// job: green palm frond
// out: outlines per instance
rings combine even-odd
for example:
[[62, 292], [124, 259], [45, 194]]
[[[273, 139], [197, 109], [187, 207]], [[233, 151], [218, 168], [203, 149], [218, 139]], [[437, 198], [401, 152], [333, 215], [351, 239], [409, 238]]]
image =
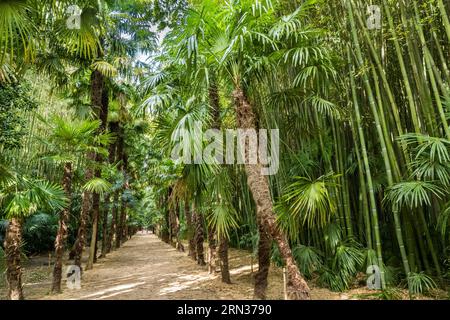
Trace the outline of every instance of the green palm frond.
[[416, 146], [416, 159], [420, 158], [422, 154], [426, 153], [431, 161], [448, 162], [450, 161], [450, 141], [444, 138], [434, 137], [427, 135], [414, 133], [411, 133], [400, 136], [398, 139], [405, 142], [409, 145]]
[[422, 272], [420, 273], [410, 273], [408, 276], [408, 283], [410, 291], [413, 294], [420, 294], [428, 291], [437, 287], [437, 286], [433, 279], [429, 276]]
[[340, 111], [336, 105], [332, 102], [325, 99], [319, 96], [315, 95], [312, 96], [308, 98], [307, 98], [305, 102], [307, 103], [311, 103], [311, 104], [320, 114], [325, 115], [326, 115], [333, 118], [338, 119], [340, 118]]
[[291, 213], [296, 217], [300, 217], [304, 224], [308, 223], [308, 226], [325, 226], [331, 219], [336, 210], [334, 199], [329, 192], [338, 185], [335, 182], [338, 176], [332, 173], [330, 173], [315, 180], [302, 177], [295, 177], [295, 181], [286, 188], [286, 191], [282, 199], [289, 204]]
[[316, 248], [308, 246], [300, 245], [293, 249], [293, 254], [299, 266], [300, 270], [306, 277], [310, 278], [312, 275], [312, 273], [322, 268], [323, 264], [323, 260], [322, 255]]
[[417, 178], [418, 180], [433, 181], [438, 180], [442, 185], [446, 186], [450, 186], [450, 161], [442, 162], [436, 160], [432, 160], [427, 156], [422, 156], [416, 160], [411, 162], [411, 165], [414, 170], [412, 176]]
[[85, 190], [93, 193], [94, 192], [99, 194], [102, 195], [111, 191], [112, 189], [112, 185], [107, 180], [100, 178], [96, 177], [86, 182], [83, 187], [83, 190]]
[[92, 70], [94, 70], [98, 71], [103, 75], [106, 77], [114, 77], [118, 72], [116, 68], [112, 65], [106, 61], [95, 61], [91, 66]]
[[48, 208], [52, 210], [61, 210], [66, 205], [67, 201], [64, 191], [60, 186], [48, 181], [28, 179], [23, 177], [17, 177], [14, 183], [9, 185], [8, 188], [4, 188], [0, 194], [0, 202], [7, 218], [12, 218], [14, 217], [21, 218], [29, 216], [33, 214], [40, 208]]
[[81, 24], [79, 29], [75, 28], [67, 28], [66, 21], [65, 19], [58, 21], [55, 27], [55, 32], [69, 54], [77, 58], [89, 60], [97, 58], [99, 56], [102, 47], [99, 39], [100, 33], [96, 10], [92, 8], [85, 8], [81, 15]]
[[345, 275], [354, 275], [363, 264], [364, 260], [364, 254], [359, 245], [355, 245], [355, 243], [346, 242], [348, 243], [342, 243], [336, 247], [336, 251], [333, 263], [333, 269], [336, 270]]
[[239, 227], [238, 220], [238, 216], [235, 210], [232, 206], [224, 204], [225, 203], [220, 203], [215, 206], [212, 211], [208, 218], [209, 224], [216, 228], [217, 235], [219, 238], [223, 236], [229, 239], [230, 231], [234, 229]]
[[307, 34], [311, 32], [315, 33], [319, 30], [314, 29], [312, 30], [305, 30], [303, 19], [308, 15], [308, 11], [312, 8], [313, 5], [317, 3], [317, 0], [307, 0], [302, 3], [295, 11], [288, 15], [283, 16], [272, 28], [269, 33], [272, 37], [278, 40], [293, 38], [295, 38], [296, 41], [300, 39], [307, 39], [311, 37]]
[[0, 59], [0, 83], [11, 83], [16, 81], [17, 79], [15, 70], [13, 62], [9, 61], [8, 62], [6, 57], [2, 63]]
[[36, 39], [35, 35], [36, 31], [36, 26], [34, 25], [30, 15], [32, 9], [26, 0], [2, 0], [0, 3], [0, 64], [3, 64], [4, 59], [8, 53], [10, 60], [16, 57], [20, 51], [23, 56], [24, 60], [30, 60], [34, 57], [36, 49]]
[[418, 181], [408, 181], [406, 182], [402, 182], [395, 184], [387, 189], [387, 192], [385, 197], [385, 201], [389, 201], [392, 205], [400, 208], [407, 207], [412, 208], [416, 208], [423, 205], [431, 206], [431, 199], [430, 194], [440, 199], [449, 192], [438, 185], [430, 182]]
[[342, 238], [342, 231], [341, 227], [337, 224], [336, 223], [332, 223], [325, 227], [324, 232], [324, 237], [325, 243], [332, 253], [333, 252], [334, 252], [337, 245], [341, 242]]
[[442, 237], [445, 242], [446, 237], [447, 229], [450, 225], [450, 202], [448, 202], [443, 210], [439, 215], [436, 227], [440, 232]]

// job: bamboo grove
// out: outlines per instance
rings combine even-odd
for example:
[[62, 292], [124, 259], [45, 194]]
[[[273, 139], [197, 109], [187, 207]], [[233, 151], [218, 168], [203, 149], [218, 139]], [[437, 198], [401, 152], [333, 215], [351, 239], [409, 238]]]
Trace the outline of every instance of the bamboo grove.
[[[53, 293], [60, 292], [65, 255], [84, 270], [94, 268], [96, 261], [117, 248], [140, 228], [153, 228], [160, 238], [231, 284], [228, 256], [229, 246], [251, 251], [259, 265], [254, 281], [254, 298], [266, 299], [269, 270], [273, 265], [287, 267], [289, 299], [310, 299], [310, 284], [344, 292], [366, 278], [368, 270], [379, 270], [381, 283], [380, 298], [394, 298], [404, 289], [412, 299], [419, 294], [448, 289], [450, 274], [449, 218], [450, 214], [450, 2], [442, 0], [352, 0], [332, 1], [310, 0], [77, 1], [46, 1], [6, 0], [0, 2], [0, 214], [3, 221], [4, 243], [0, 256], [5, 263], [9, 299], [24, 299], [21, 280], [24, 247], [36, 252], [29, 225], [39, 225], [43, 219], [54, 226], [49, 250], [54, 250]], [[225, 137], [226, 129], [280, 129], [279, 169], [275, 175], [265, 176], [260, 173], [261, 163], [238, 165], [176, 162], [171, 156], [184, 131], [189, 133], [189, 140], [183, 142], [192, 150], [202, 149], [208, 142], [195, 127], [200, 121], [203, 129], [219, 129]], [[82, 10], [79, 28], [67, 28], [67, 9], [76, 3]], [[82, 259], [86, 247], [88, 258]]]

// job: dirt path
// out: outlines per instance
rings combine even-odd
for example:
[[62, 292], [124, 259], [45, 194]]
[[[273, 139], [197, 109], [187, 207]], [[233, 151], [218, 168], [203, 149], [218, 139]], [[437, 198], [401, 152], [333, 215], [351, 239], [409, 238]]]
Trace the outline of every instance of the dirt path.
[[[99, 259], [93, 270], [86, 271], [83, 276], [81, 290], [73, 290], [65, 289], [61, 295], [42, 297], [46, 299], [117, 299], [121, 300], [134, 299], [250, 299], [252, 294], [251, 285], [242, 292], [238, 284], [227, 286], [220, 283], [216, 276], [209, 275], [205, 267], [200, 267], [183, 253], [177, 252], [174, 248], [158, 239], [155, 235], [139, 233], [117, 250], [111, 253], [104, 259]], [[236, 276], [241, 272], [249, 273], [250, 268], [232, 269], [232, 275]]]
[[[257, 269], [257, 265], [252, 265], [251, 253], [245, 251], [229, 248], [229, 261], [232, 284], [228, 285], [221, 282], [219, 275], [208, 275], [207, 267], [198, 265], [184, 253], [178, 251], [152, 234], [138, 233], [129, 240], [119, 249], [110, 253], [106, 258], [98, 260], [93, 270], [84, 271], [81, 290], [71, 290], [67, 288], [63, 279], [63, 293], [58, 295], [50, 295], [49, 290], [51, 285], [52, 269], [49, 258], [44, 255], [30, 258], [24, 265], [24, 292], [27, 299], [77, 299], [94, 300], [109, 299], [113, 300], [186, 299], [219, 299], [240, 300], [253, 299], [253, 291], [254, 283], [253, 276]], [[269, 273], [267, 295], [267, 299], [283, 299], [283, 282], [282, 271], [278, 268], [272, 266]], [[312, 287], [311, 299], [342, 299], [341, 294], [331, 292], [326, 289]], [[0, 300], [6, 298], [6, 287], [0, 285]]]
[[[57, 295], [50, 295], [49, 290], [51, 285], [52, 269], [50, 258], [44, 255], [30, 258], [24, 266], [24, 292], [27, 299], [79, 299], [94, 300], [109, 299], [113, 300], [190, 299], [218, 299], [239, 300], [253, 299], [254, 273], [257, 269], [257, 265], [252, 265], [251, 254], [246, 251], [230, 248], [229, 253], [230, 274], [233, 284], [229, 285], [221, 283], [219, 275], [208, 275], [207, 268], [198, 265], [184, 253], [178, 251], [152, 234], [139, 233], [129, 240], [119, 249], [110, 253], [106, 258], [98, 260], [93, 270], [84, 271], [81, 290], [69, 290], [63, 281], [64, 293]], [[310, 283], [311, 291], [311, 298], [317, 300], [333, 300], [361, 298], [361, 294], [371, 294], [365, 287], [361, 288], [356, 288], [345, 293], [336, 293], [323, 288], [319, 288]], [[272, 265], [269, 273], [267, 295], [267, 299], [283, 299], [283, 278], [281, 269]], [[0, 284], [0, 301], [6, 297], [6, 287]]]

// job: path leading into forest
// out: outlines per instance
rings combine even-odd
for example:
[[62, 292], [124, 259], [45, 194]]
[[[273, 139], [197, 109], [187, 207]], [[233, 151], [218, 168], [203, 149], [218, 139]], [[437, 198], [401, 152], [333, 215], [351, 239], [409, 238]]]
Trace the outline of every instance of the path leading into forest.
[[[84, 271], [81, 290], [70, 290], [65, 288], [63, 293], [55, 296], [47, 296], [43, 299], [116, 299], [121, 300], [136, 299], [249, 299], [252, 295], [252, 287], [245, 288], [241, 293], [242, 288], [222, 285], [217, 276], [208, 274], [206, 267], [199, 266], [184, 253], [178, 252], [172, 247], [162, 241], [152, 234], [138, 233], [132, 239], [128, 241], [119, 249], [111, 253], [105, 259], [99, 259], [93, 270]], [[232, 270], [235, 275], [240, 270]], [[244, 268], [242, 272], [250, 272]]]

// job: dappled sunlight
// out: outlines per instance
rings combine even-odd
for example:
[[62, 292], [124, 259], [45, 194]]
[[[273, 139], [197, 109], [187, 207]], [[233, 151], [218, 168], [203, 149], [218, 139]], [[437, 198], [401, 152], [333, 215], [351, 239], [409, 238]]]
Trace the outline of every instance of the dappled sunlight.
[[[232, 269], [230, 270], [230, 274], [233, 275], [238, 275], [243, 273], [247, 273], [251, 271], [251, 266], [249, 265], [245, 266], [243, 266], [238, 268]], [[252, 267], [255, 268], [255, 266]], [[256, 267], [257, 269], [257, 266]]]
[[103, 290], [84, 296], [81, 297], [81, 299], [85, 299], [94, 297], [99, 295], [103, 295], [107, 293], [115, 291], [119, 291], [136, 287], [140, 285], [145, 284], [145, 282], [138, 282], [140, 283], [135, 283], [119, 285]]
[[199, 275], [188, 275], [184, 276], [181, 276], [177, 278], [180, 280], [188, 280], [184, 282], [178, 281], [169, 284], [169, 287], [163, 288], [160, 291], [160, 295], [164, 295], [168, 293], [172, 293], [178, 291], [186, 289], [194, 285], [213, 279], [214, 277], [210, 275], [203, 276]]
[[106, 299], [116, 296], [127, 293], [134, 291], [136, 289], [128, 289], [130, 290], [126, 290], [114, 293], [109, 295], [103, 296], [96, 298], [94, 299], [97, 300]]

